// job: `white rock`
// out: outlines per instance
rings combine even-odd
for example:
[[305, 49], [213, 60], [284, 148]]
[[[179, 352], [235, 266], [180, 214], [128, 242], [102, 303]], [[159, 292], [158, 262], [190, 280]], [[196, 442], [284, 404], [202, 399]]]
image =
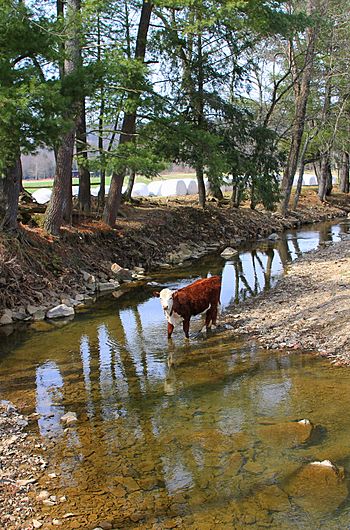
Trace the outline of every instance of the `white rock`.
[[35, 519], [32, 520], [32, 524], [34, 528], [34, 529], [38, 529], [42, 527], [43, 525], [44, 524], [40, 521]]
[[17, 482], [16, 482], [18, 486], [26, 486], [30, 484], [34, 483], [38, 480], [34, 478], [30, 479], [25, 479], [17, 480]]
[[61, 304], [47, 311], [46, 316], [48, 319], [52, 319], [70, 316], [75, 314], [74, 309], [73, 307], [69, 307], [65, 304]]
[[335, 465], [329, 460], [324, 460], [322, 461], [315, 461], [310, 463], [310, 465], [321, 466], [325, 467], [329, 467], [333, 469], [337, 469]]
[[311, 423], [308, 419], [305, 419], [298, 421], [299, 424], [310, 425]]
[[234, 256], [238, 254], [238, 251], [234, 249], [231, 247], [227, 247], [222, 251], [220, 255], [225, 259], [229, 259]]
[[54, 506], [55, 504], [56, 503], [48, 499], [44, 499], [46, 500], [43, 500], [43, 505], [46, 506]]
[[273, 233], [269, 235], [267, 239], [271, 241], [275, 241], [280, 240], [280, 236], [276, 233]]
[[45, 500], [49, 498], [50, 497], [50, 493], [46, 490], [42, 490], [42, 492], [41, 490], [37, 497], [38, 500]]
[[61, 422], [67, 424], [65, 425], [69, 425], [77, 423], [78, 419], [76, 413], [74, 412], [68, 412], [60, 418], [60, 420]]

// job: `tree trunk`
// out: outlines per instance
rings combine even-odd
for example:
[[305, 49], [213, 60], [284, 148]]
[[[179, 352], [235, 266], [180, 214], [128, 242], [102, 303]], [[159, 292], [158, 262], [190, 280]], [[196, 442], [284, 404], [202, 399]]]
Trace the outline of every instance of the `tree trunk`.
[[[204, 82], [203, 59], [203, 53], [202, 36], [199, 29], [197, 48], [198, 56], [198, 89], [197, 100], [194, 101], [194, 106], [196, 110], [198, 126], [199, 130], [205, 130], [204, 103]], [[204, 147], [201, 143], [198, 147], [198, 160], [196, 166], [196, 174], [198, 183], [199, 205], [203, 208], [205, 207], [206, 199], [206, 190], [204, 180], [204, 165], [203, 161], [204, 157]]]
[[91, 193], [90, 172], [88, 168], [87, 138], [86, 127], [86, 121], [85, 98], [83, 98], [80, 105], [79, 114], [77, 121], [76, 140], [76, 151], [78, 159], [79, 185], [79, 207], [82, 212], [90, 213], [91, 207]]
[[325, 201], [327, 195], [329, 191], [329, 173], [330, 169], [329, 152], [322, 155], [320, 166], [319, 183], [318, 195], [321, 201]]
[[[77, 101], [72, 101], [69, 108], [66, 111], [65, 117], [72, 122], [71, 129], [61, 137], [56, 152], [56, 169], [52, 194], [50, 202], [46, 211], [44, 225], [45, 230], [53, 235], [59, 235], [64, 218], [67, 222], [71, 222], [72, 210], [72, 165], [74, 145], [74, 140], [76, 129], [76, 122], [79, 110], [79, 105]], [[64, 71], [63, 76], [68, 76], [77, 71], [81, 64], [81, 60], [79, 36], [80, 28], [79, 24], [80, 16], [80, 0], [66, 0], [65, 33], [66, 37], [64, 45], [65, 51]]]
[[206, 192], [204, 178], [204, 170], [203, 165], [199, 163], [196, 168], [196, 176], [198, 184], [199, 204], [203, 209], [205, 207], [206, 199]]
[[105, 203], [106, 187], [105, 182], [106, 174], [105, 169], [101, 169], [100, 174], [100, 186], [98, 194], [98, 208], [100, 209], [104, 208]]
[[136, 173], [134, 170], [130, 172], [129, 177], [127, 188], [124, 195], [125, 199], [125, 200], [130, 201], [131, 199], [132, 192], [135, 181]]
[[22, 178], [22, 167], [20, 153], [10, 167], [6, 168], [4, 172], [5, 178], [1, 179], [1, 184], [3, 188], [0, 193], [3, 197], [2, 203], [0, 223], [0, 229], [6, 231], [17, 230], [18, 203], [20, 190], [20, 185]]
[[[100, 185], [98, 195], [98, 208], [103, 210], [105, 203], [105, 163], [104, 148], [103, 133], [104, 125], [105, 103], [105, 91], [103, 81], [100, 88], [100, 104], [98, 122], [98, 146], [100, 161]], [[97, 22], [97, 60], [100, 65], [101, 63], [101, 23], [99, 14], [98, 13]]]
[[231, 203], [232, 207], [237, 208], [239, 207], [242, 200], [243, 193], [244, 189], [244, 185], [240, 182], [235, 183], [233, 186], [231, 199]]
[[72, 128], [62, 139], [57, 152], [56, 171], [54, 179], [53, 190], [50, 202], [45, 215], [44, 227], [47, 232], [53, 235], [59, 235], [61, 226], [63, 222], [63, 217], [67, 218], [67, 214], [72, 211], [72, 193], [71, 188], [72, 176], [72, 166], [74, 143], [75, 132]]
[[293, 205], [293, 206], [294, 211], [297, 207], [299, 199], [301, 192], [304, 173], [305, 167], [305, 157], [308, 146], [310, 141], [310, 137], [308, 135], [304, 143], [301, 155], [299, 167], [299, 171], [298, 180], [295, 193]]
[[[311, 26], [307, 28], [307, 45], [304, 64], [304, 69], [301, 77], [300, 88], [296, 97], [294, 122], [292, 130], [292, 138], [286, 167], [283, 176], [281, 187], [283, 197], [280, 206], [281, 213], [285, 215], [287, 211], [294, 179], [297, 167], [305, 121], [307, 103], [309, 95], [309, 89], [312, 72], [315, 46], [316, 36], [315, 28]], [[315, 10], [314, 0], [308, 0], [307, 13], [311, 16]]]
[[[113, 227], [120, 207], [122, 190], [124, 180], [127, 168], [126, 167], [118, 172], [113, 172], [111, 180], [111, 184], [108, 196], [103, 213], [103, 219], [109, 226]], [[147, 39], [153, 5], [149, 0], [143, 0], [136, 43], [135, 58], [143, 62], [145, 58]], [[124, 116], [119, 145], [132, 141], [135, 135], [136, 121], [136, 110], [135, 112]]]
[[339, 187], [341, 192], [345, 193], [349, 193], [349, 178], [350, 160], [349, 153], [344, 151], [342, 154], [342, 158], [339, 173]]
[[328, 168], [328, 174], [327, 183], [326, 196], [330, 196], [332, 192], [333, 188], [333, 179], [331, 167], [331, 163], [329, 161]]

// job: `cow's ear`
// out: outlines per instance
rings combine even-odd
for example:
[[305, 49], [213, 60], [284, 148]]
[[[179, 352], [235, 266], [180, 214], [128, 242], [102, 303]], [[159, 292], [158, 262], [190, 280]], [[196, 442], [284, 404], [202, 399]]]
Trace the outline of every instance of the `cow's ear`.
[[160, 297], [160, 292], [154, 291], [153, 292], [153, 296], [156, 297]]

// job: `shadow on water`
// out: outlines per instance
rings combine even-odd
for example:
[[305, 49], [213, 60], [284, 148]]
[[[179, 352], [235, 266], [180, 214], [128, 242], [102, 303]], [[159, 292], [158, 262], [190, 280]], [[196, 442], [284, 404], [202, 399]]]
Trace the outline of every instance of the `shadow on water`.
[[[325, 510], [321, 478], [317, 494], [312, 489], [312, 508], [294, 492], [305, 487], [301, 471], [307, 462], [329, 459], [344, 466], [346, 474], [350, 474], [350, 374], [343, 368], [332, 368], [326, 363], [309, 356], [273, 354], [238, 341], [226, 331], [198, 336], [202, 324], [199, 317], [192, 320], [190, 341], [185, 341], [181, 329], [175, 332], [173, 341], [167, 342], [165, 320], [158, 300], [152, 297], [153, 284], [129, 289], [120, 299], [106, 298], [62, 328], [49, 326], [50, 332], [19, 332], [3, 339], [0, 360], [0, 383], [3, 397], [41, 414], [37, 425], [40, 435], [52, 441], [49, 472], [55, 472], [58, 478], [54, 486], [68, 501], [49, 510], [58, 519], [68, 512], [79, 513], [76, 517], [65, 521], [64, 529], [83, 528], [99, 520], [112, 519], [116, 528], [169, 528], [176, 524], [182, 528], [241, 528], [249, 525], [273, 528], [345, 528], [350, 507], [343, 489], [327, 484], [329, 501]], [[345, 221], [336, 225], [326, 224], [288, 233], [276, 243], [262, 241], [245, 248], [230, 261], [209, 256], [186, 267], [160, 273], [154, 279], [157, 285], [178, 288], [209, 274], [221, 274], [223, 279], [221, 300], [223, 310], [272, 287], [291, 262], [304, 253], [328, 241], [337, 241], [349, 228]], [[77, 425], [65, 430], [59, 418], [68, 411], [75, 411], [80, 419]], [[297, 420], [308, 418], [316, 427], [310, 434]]]

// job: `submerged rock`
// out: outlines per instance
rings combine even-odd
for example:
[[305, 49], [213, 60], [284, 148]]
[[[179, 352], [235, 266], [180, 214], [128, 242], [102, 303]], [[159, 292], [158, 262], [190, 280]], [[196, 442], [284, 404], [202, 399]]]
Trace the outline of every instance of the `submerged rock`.
[[294, 447], [301, 445], [309, 441], [314, 428], [312, 423], [307, 419], [294, 422], [284, 422], [276, 424], [270, 424], [262, 425], [259, 429], [259, 433], [262, 439], [266, 440], [272, 446], [281, 448]]
[[269, 485], [264, 487], [256, 493], [256, 499], [258, 503], [264, 510], [280, 512], [287, 512], [290, 508], [290, 503], [287, 494], [283, 491], [276, 485]]
[[60, 421], [68, 426], [73, 424], [77, 423], [78, 419], [76, 413], [74, 412], [67, 412], [66, 414], [61, 417]]
[[320, 462], [313, 462], [302, 467], [288, 480], [286, 486], [283, 488], [292, 499], [292, 502], [303, 508], [306, 512], [313, 513], [324, 514], [329, 513], [337, 509], [348, 496], [348, 490], [345, 480], [343, 468], [339, 468], [328, 460]]

